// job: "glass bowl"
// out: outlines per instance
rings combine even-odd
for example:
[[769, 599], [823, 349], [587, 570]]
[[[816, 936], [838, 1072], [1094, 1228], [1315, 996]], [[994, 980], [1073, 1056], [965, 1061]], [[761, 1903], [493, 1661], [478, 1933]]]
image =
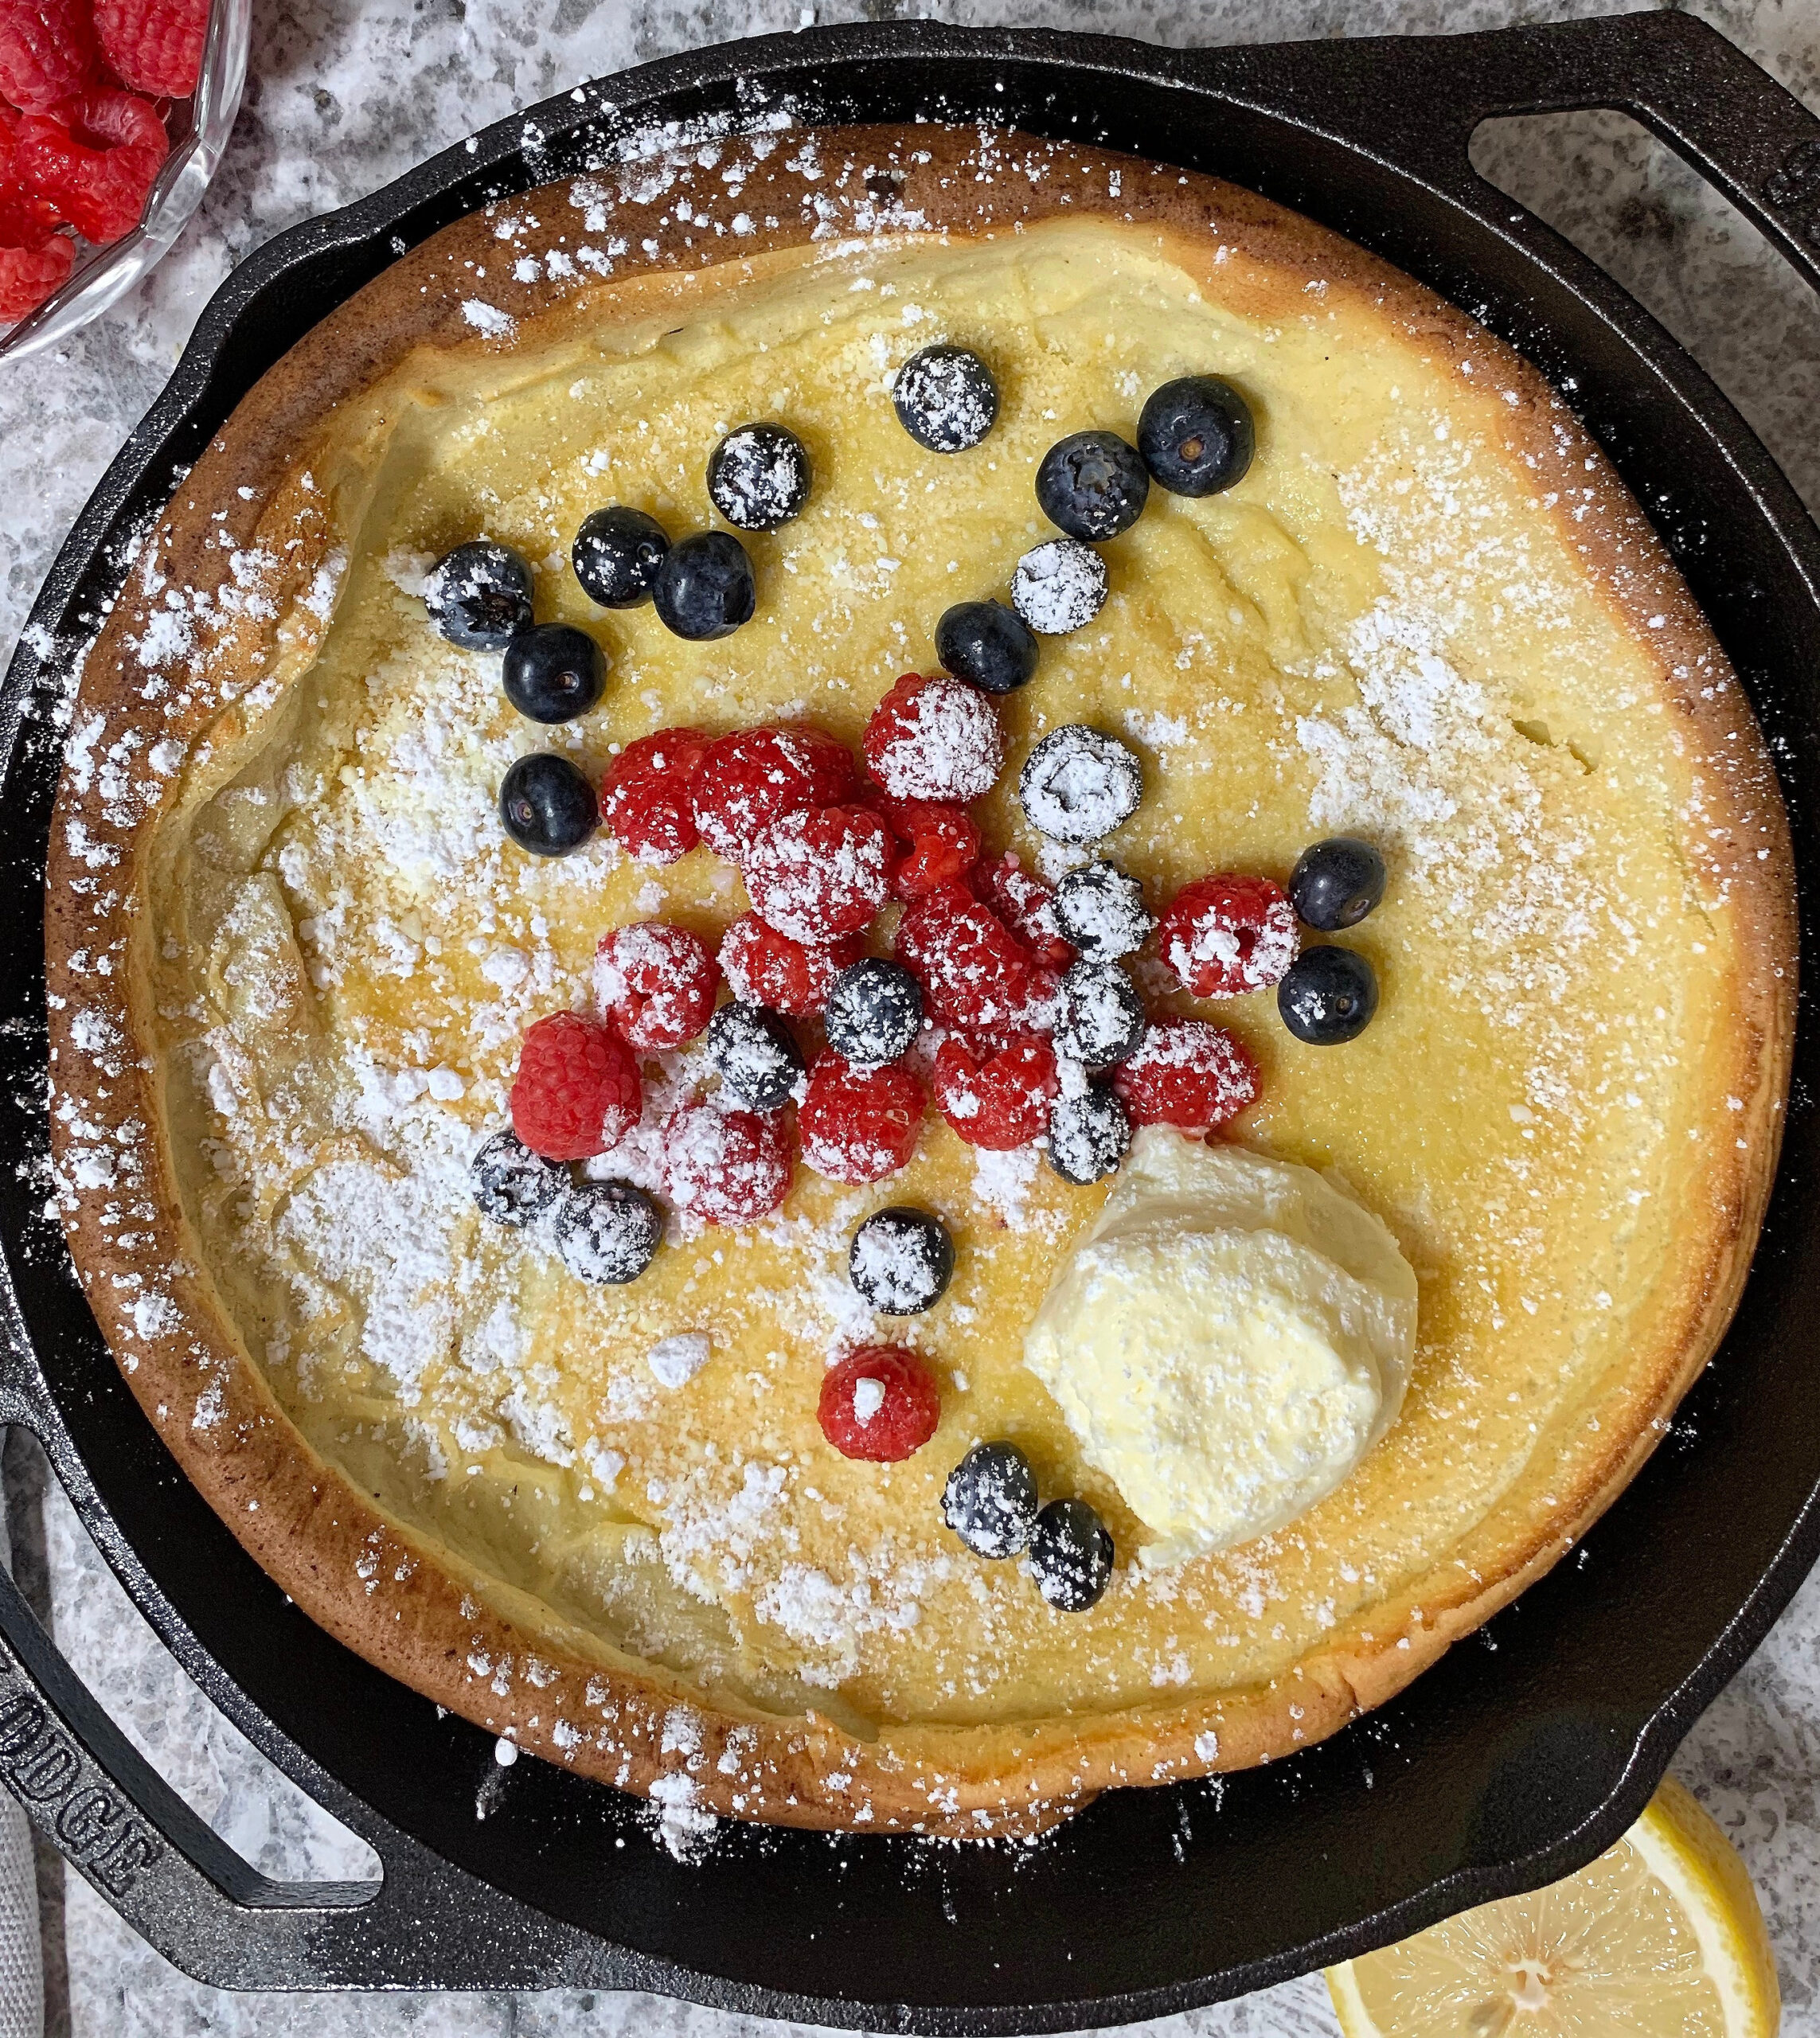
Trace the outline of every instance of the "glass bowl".
[[171, 148], [149, 195], [141, 221], [130, 233], [103, 247], [80, 247], [72, 272], [62, 286], [30, 315], [0, 334], [0, 359], [18, 358], [64, 339], [111, 307], [161, 260], [196, 210], [225, 150], [240, 102], [248, 62], [252, 0], [213, 0], [197, 85], [190, 99], [177, 103], [166, 119]]

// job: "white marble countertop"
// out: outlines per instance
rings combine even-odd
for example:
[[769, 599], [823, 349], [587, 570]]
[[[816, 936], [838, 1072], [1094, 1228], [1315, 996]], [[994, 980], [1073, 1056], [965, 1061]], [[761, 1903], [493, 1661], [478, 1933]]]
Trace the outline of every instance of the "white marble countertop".
[[[572, 84], [679, 49], [756, 32], [916, 12], [959, 20], [1072, 26], [1175, 43], [1472, 29], [1624, 8], [1506, 0], [844, 0], [805, 9], [795, 0], [565, 0], [531, 9], [503, 0], [255, 0], [251, 81], [239, 127], [217, 183], [171, 258], [132, 297], [61, 351], [0, 370], [0, 660], [3, 664], [57, 545], [109, 459], [162, 385], [208, 296], [236, 263], [282, 228], [361, 197], [478, 127]], [[1820, 310], [1725, 205], [1627, 121], [1603, 114], [1510, 124], [1481, 141], [1479, 166], [1568, 232], [1631, 287], [1708, 367], [1775, 452], [1811, 507], [1820, 507]], [[590, 2031], [730, 2038], [744, 2020], [639, 1996], [233, 1997], [190, 1983], [142, 1945], [74, 1878], [47, 1907], [51, 2031], [92, 2038], [258, 2032], [261, 2038], [484, 2038]], [[271, 1875], [307, 1876], [361, 1872], [350, 1839], [268, 1768], [195, 1691], [150, 1636], [53, 1489], [37, 1534], [59, 1642], [171, 1782], [248, 1858]], [[1820, 2038], [1820, 1580], [1806, 1587], [1753, 1660], [1689, 1736], [1675, 1768], [1732, 1833], [1756, 1880], [1782, 1966], [1787, 2038]], [[1697, 10], [1820, 109], [1820, 0], [1701, 0]], [[1318, 1977], [1153, 2028], [1237, 2038], [1310, 2038], [1336, 2029]], [[13, 1505], [30, 1513], [29, 1481], [13, 1478]]]

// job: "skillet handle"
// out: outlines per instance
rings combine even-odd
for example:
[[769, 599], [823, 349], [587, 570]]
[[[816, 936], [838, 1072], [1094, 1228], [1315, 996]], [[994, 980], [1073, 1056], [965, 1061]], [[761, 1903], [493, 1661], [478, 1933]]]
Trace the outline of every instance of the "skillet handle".
[[1339, 125], [1369, 148], [1451, 195], [1476, 201], [1486, 188], [1467, 160], [1466, 146], [1480, 122], [1503, 116], [1596, 107], [1627, 112], [1687, 161], [1760, 230], [1812, 287], [1820, 291], [1820, 121], [1767, 72], [1706, 23], [1685, 12], [1662, 10], [1455, 36], [1371, 39], [1346, 46], [1357, 66]]

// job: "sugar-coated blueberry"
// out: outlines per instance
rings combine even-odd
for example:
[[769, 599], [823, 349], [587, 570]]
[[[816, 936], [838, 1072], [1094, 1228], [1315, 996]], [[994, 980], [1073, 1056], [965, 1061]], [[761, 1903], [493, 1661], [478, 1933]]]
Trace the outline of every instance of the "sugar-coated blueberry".
[[1037, 831], [1053, 841], [1078, 845], [1092, 842], [1119, 826], [1136, 810], [1142, 794], [1142, 766], [1135, 753], [1114, 737], [1084, 724], [1068, 724], [1049, 732], [1033, 748], [1019, 775], [1018, 798], [1027, 819]]
[[1357, 837], [1338, 837], [1318, 842], [1304, 851], [1295, 867], [1287, 889], [1298, 917], [1305, 924], [1321, 931], [1334, 932], [1349, 928], [1365, 919], [1383, 899], [1388, 877], [1383, 856], [1372, 845]]
[[499, 791], [498, 809], [506, 834], [520, 847], [537, 856], [554, 857], [568, 853], [589, 839], [600, 819], [596, 794], [587, 777], [568, 759], [542, 752], [520, 758], [507, 770]]
[[1137, 951], [1155, 923], [1146, 907], [1139, 880], [1109, 861], [1099, 860], [1066, 873], [1055, 887], [1053, 916], [1063, 935], [1088, 962], [1108, 962]]
[[1011, 593], [1015, 613], [1038, 635], [1063, 635], [1085, 627], [1099, 612], [1108, 596], [1109, 580], [1106, 563], [1092, 547], [1072, 538], [1045, 541], [1022, 556], [1013, 572]]
[[572, 560], [578, 584], [593, 602], [615, 609], [632, 607], [650, 598], [662, 560], [670, 549], [668, 536], [654, 517], [635, 507], [611, 506], [592, 512], [580, 525], [572, 548]]
[[1143, 1001], [1129, 974], [1117, 963], [1081, 960], [1069, 966], [1061, 977], [1053, 1044], [1056, 1052], [1095, 1069], [1104, 1069], [1133, 1055], [1143, 1041], [1148, 1024]]
[[1252, 412], [1245, 399], [1232, 385], [1215, 375], [1193, 375], [1174, 380], [1155, 390], [1143, 405], [1138, 431], [1138, 447], [1150, 475], [1166, 491], [1197, 498], [1229, 488], [1243, 477], [1255, 455], [1255, 429]]
[[727, 434], [714, 448], [707, 467], [707, 485], [711, 500], [728, 521], [743, 529], [768, 532], [798, 517], [807, 502], [812, 480], [809, 453], [800, 439], [784, 425], [766, 422], [742, 426]]
[[621, 1286], [635, 1279], [650, 1265], [662, 1239], [663, 1216], [651, 1197], [634, 1185], [619, 1181], [588, 1181], [575, 1185], [559, 1204], [550, 1228], [559, 1254], [569, 1272], [589, 1283]]
[[535, 625], [517, 634], [506, 645], [502, 666], [503, 689], [514, 709], [529, 719], [546, 724], [564, 724], [596, 706], [604, 690], [607, 664], [600, 647], [587, 632], [568, 624]]
[[1111, 431], [1085, 431], [1064, 438], [1049, 449], [1038, 467], [1035, 486], [1038, 503], [1045, 516], [1070, 537], [1088, 542], [1100, 542], [1119, 535], [1138, 521], [1147, 499], [1150, 478], [1138, 449]]
[[1039, 649], [1035, 634], [1014, 610], [998, 601], [988, 599], [955, 604], [943, 613], [935, 631], [935, 649], [940, 664], [950, 673], [990, 694], [1006, 695], [1028, 683], [1037, 670]]
[[763, 1006], [735, 1001], [721, 1005], [710, 1019], [705, 1037], [707, 1056], [724, 1087], [748, 1107], [758, 1111], [775, 1110], [788, 1101], [805, 1072], [804, 1058], [782, 1016]]
[[1073, 1095], [1064, 1093], [1053, 1102], [1045, 1142], [1049, 1162], [1057, 1174], [1075, 1185], [1087, 1186], [1116, 1171], [1128, 1149], [1131, 1136], [1131, 1122], [1124, 1104], [1110, 1087], [1096, 1082]]
[[951, 1279], [955, 1262], [952, 1240], [945, 1225], [931, 1213], [907, 1206], [892, 1206], [872, 1214], [857, 1228], [849, 1249], [849, 1277], [855, 1290], [873, 1309], [886, 1314], [908, 1315], [925, 1311], [939, 1298]]
[[979, 1556], [1001, 1560], [1017, 1555], [1029, 1546], [1039, 1517], [1037, 1486], [1033, 1470], [1021, 1450], [1007, 1441], [994, 1441], [975, 1445], [955, 1467], [945, 1485], [942, 1503], [943, 1521], [967, 1548]]
[[756, 610], [756, 580], [749, 556], [738, 539], [724, 532], [710, 531], [691, 535], [672, 547], [662, 562], [651, 590], [658, 617], [674, 634], [692, 641], [707, 641], [724, 638], [751, 619]]
[[532, 576], [522, 556], [504, 545], [483, 540], [459, 545], [442, 559], [427, 578], [423, 599], [432, 623], [446, 640], [463, 648], [485, 651], [502, 651], [517, 632], [529, 627], [533, 620]]
[[867, 956], [841, 970], [832, 982], [823, 1017], [828, 1044], [855, 1068], [873, 1070], [897, 1060], [914, 1044], [923, 1021], [922, 990], [916, 978], [900, 963]]
[[1334, 945], [1320, 944], [1305, 947], [1277, 985], [1279, 1011], [1291, 1034], [1310, 1044], [1337, 1044], [1352, 1040], [1369, 1025], [1378, 1005], [1378, 987], [1370, 962], [1357, 951]]
[[470, 1165], [474, 1199], [482, 1215], [494, 1222], [520, 1228], [530, 1224], [562, 1196], [570, 1184], [568, 1168], [533, 1151], [509, 1128], [492, 1134], [475, 1152]]
[[892, 401], [899, 420], [909, 435], [927, 449], [943, 454], [953, 454], [978, 444], [990, 432], [998, 412], [998, 392], [989, 367], [976, 353], [957, 346], [939, 344], [921, 349], [901, 366], [892, 384]]
[[1111, 1580], [1115, 1557], [1112, 1540], [1096, 1509], [1082, 1500], [1067, 1498], [1052, 1501], [1039, 1513], [1029, 1540], [1029, 1562], [1042, 1599], [1059, 1611], [1086, 1611], [1100, 1599]]

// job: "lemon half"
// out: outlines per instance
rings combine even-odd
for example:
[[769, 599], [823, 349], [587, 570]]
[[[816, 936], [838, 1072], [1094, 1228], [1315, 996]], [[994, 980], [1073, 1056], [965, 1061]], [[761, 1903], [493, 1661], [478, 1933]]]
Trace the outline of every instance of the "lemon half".
[[1669, 1779], [1625, 1837], [1580, 1872], [1541, 1890], [1472, 1909], [1400, 1943], [1326, 1970], [1326, 1980], [1345, 2038], [1774, 2038], [1781, 2012], [1774, 1958], [1751, 1880], [1722, 1831], [1683, 1786]]

